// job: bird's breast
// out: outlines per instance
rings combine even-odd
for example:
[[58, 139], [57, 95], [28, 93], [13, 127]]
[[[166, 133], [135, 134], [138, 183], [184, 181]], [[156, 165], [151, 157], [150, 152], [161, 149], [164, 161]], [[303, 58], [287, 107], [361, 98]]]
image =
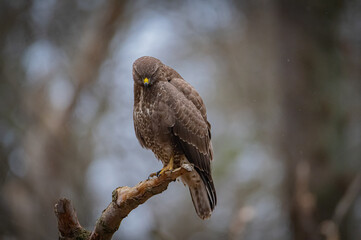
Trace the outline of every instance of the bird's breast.
[[151, 92], [147, 91], [143, 88], [140, 88], [139, 91], [138, 98], [134, 106], [134, 122], [135, 120], [137, 126], [147, 145], [149, 145], [152, 140], [151, 139], [151, 135], [152, 137], [156, 133], [156, 129], [154, 127], [154, 122], [156, 122], [156, 118], [155, 114], [157, 107], [157, 103], [156, 99], [152, 96]]

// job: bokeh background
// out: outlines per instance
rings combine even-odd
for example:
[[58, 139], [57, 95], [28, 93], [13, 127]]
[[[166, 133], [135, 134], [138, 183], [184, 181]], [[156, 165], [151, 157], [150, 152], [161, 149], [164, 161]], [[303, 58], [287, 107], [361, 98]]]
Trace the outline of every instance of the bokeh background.
[[181, 183], [172, 183], [167, 191], [154, 197], [133, 211], [122, 223], [113, 239], [297, 239], [360, 240], [361, 233], [361, 1], [265, 0], [144, 1], [92, 0], [1, 0], [0, 8], [0, 239], [58, 239], [57, 225], [53, 210], [54, 203], [61, 197], [72, 199], [82, 225], [90, 229], [111, 200], [112, 190], [119, 186], [133, 186], [162, 167], [151, 152], [141, 148], [134, 134], [132, 114], [133, 96], [132, 63], [137, 58], [146, 55], [154, 56], [175, 69], [198, 90], [206, 104], [212, 132], [215, 157], [212, 168], [219, 201], [211, 220], [203, 221], [196, 216], [188, 191]]

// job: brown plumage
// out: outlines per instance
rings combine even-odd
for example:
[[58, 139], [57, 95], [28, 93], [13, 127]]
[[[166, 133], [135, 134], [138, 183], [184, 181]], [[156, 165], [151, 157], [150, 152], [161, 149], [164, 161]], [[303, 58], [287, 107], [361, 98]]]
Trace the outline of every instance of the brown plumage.
[[134, 108], [133, 115], [135, 131], [141, 146], [152, 150], [157, 158], [163, 162], [164, 166], [167, 166], [172, 158], [174, 163], [175, 168], [180, 166], [184, 163], [193, 163], [195, 168], [192, 172], [181, 177], [182, 181], [188, 185], [194, 206], [199, 217], [203, 219], [209, 218], [217, 202], [216, 193], [212, 179], [210, 163], [213, 158], [213, 151], [211, 141], [211, 126], [207, 120], [206, 109], [202, 99], [193, 87], [188, 83], [173, 69], [165, 65], [159, 60], [155, 58], [145, 56], [136, 60], [133, 65], [134, 93]]

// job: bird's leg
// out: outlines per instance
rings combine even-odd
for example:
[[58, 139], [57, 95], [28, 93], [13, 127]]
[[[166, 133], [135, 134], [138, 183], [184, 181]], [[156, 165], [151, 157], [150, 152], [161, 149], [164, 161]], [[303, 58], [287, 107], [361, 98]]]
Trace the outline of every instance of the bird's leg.
[[169, 170], [172, 171], [173, 169], [174, 162], [173, 161], [173, 155], [170, 159], [169, 163], [164, 167], [157, 173], [157, 176], [159, 176], [165, 172]]
[[174, 167], [173, 155], [170, 159], [169, 163], [167, 165], [157, 172], [153, 173], [150, 174], [148, 178], [149, 179], [156, 176], [158, 177], [159, 176], [165, 172], [169, 170], [172, 171]]

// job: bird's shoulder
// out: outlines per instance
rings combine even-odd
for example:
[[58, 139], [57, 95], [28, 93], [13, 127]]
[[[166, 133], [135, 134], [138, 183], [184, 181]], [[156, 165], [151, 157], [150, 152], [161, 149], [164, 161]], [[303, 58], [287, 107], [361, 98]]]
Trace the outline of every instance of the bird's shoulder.
[[162, 70], [163, 72], [163, 76], [165, 80], [169, 82], [170, 81], [175, 78], [182, 78], [180, 74], [177, 71], [170, 67], [166, 65], [163, 65]]
[[186, 81], [182, 78], [173, 78], [168, 82], [171, 84], [179, 91], [189, 100], [192, 102], [201, 114], [205, 121], [207, 121], [207, 119], [206, 108], [202, 98], [192, 85]]

